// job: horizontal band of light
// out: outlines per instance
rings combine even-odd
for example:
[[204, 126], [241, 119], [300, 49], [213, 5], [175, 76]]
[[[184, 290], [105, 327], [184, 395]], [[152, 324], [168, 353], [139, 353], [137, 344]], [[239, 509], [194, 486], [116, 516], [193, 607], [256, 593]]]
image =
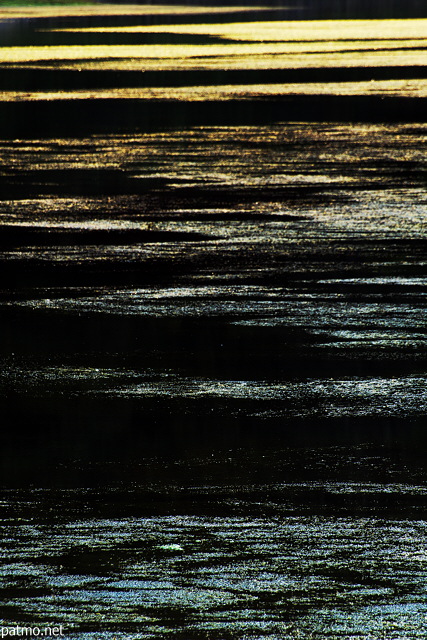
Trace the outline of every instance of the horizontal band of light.
[[178, 61], [194, 58], [212, 58], [235, 57], [280, 56], [284, 67], [288, 68], [304, 66], [333, 66], [341, 59], [345, 65], [356, 66], [379, 63], [398, 65], [419, 65], [427, 63], [427, 49], [407, 49], [400, 47], [394, 50], [373, 50], [364, 51], [362, 44], [360, 49], [350, 50], [341, 43], [330, 43], [322, 48], [318, 44], [308, 47], [303, 45], [293, 46], [281, 43], [271, 43], [267, 44], [211, 45], [111, 45], [8, 47], [0, 48], [0, 63], [22, 63], [34, 61], [114, 59], [137, 58], [163, 61], [170, 59]]
[[427, 39], [427, 19], [408, 19], [404, 20], [340, 20], [245, 22], [231, 23], [154, 25], [74, 29], [65, 29], [60, 31], [86, 33], [96, 32], [115, 33], [161, 33], [165, 32], [183, 34], [199, 34], [219, 36], [239, 40], [266, 41], [300, 41], [333, 40], [400, 39]]
[[36, 92], [6, 91], [0, 92], [0, 101], [19, 101], [104, 99], [180, 100], [193, 101], [261, 98], [272, 96], [299, 95], [385, 95], [415, 97], [427, 97], [427, 78], [417, 80], [401, 80], [391, 81], [387, 80], [358, 82], [326, 83], [300, 83], [249, 85], [231, 85], [211, 86], [148, 88], [131, 88], [51, 92]]
[[132, 4], [115, 5], [103, 4], [89, 4], [63, 6], [57, 5], [49, 5], [47, 0], [46, 5], [42, 6], [10, 6], [0, 7], [0, 19], [33, 18], [43, 17], [82, 16], [127, 15], [144, 15], [199, 14], [209, 13], [218, 14], [224, 14], [244, 11], [247, 12], [265, 10], [265, 7], [250, 7], [244, 6], [218, 7], [175, 5], [154, 5], [146, 4], [142, 5]]

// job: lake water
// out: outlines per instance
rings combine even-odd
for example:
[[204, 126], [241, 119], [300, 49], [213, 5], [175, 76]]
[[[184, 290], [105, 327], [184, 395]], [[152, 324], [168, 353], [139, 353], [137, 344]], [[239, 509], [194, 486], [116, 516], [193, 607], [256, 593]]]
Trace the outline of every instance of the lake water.
[[426, 21], [420, 16], [357, 15], [357, 21], [295, 9], [100, 6], [0, 9], [0, 137], [1, 391], [1, 625], [64, 626], [66, 638], [97, 640], [177, 639], [422, 639], [427, 633], [426, 409], [427, 295], [425, 63]]

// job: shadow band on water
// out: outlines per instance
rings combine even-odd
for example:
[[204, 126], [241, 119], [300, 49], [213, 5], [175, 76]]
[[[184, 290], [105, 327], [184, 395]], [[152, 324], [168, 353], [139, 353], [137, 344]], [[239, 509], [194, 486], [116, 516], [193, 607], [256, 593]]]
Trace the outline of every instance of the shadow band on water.
[[155, 70], [136, 71], [92, 70], [68, 70], [43, 69], [44, 61], [39, 61], [36, 68], [8, 68], [6, 63], [0, 70], [0, 86], [2, 90], [31, 91], [68, 91], [90, 89], [161, 87], [206, 86], [244, 84], [266, 84], [324, 82], [352, 82], [376, 80], [419, 79], [427, 77], [427, 68], [422, 66], [355, 67], [351, 68], [320, 68], [244, 70]]
[[[366, 443], [383, 448], [385, 453], [393, 450], [399, 459], [417, 460], [420, 449], [425, 450], [427, 441], [424, 418], [374, 417], [327, 419], [306, 419], [278, 418], [265, 421], [248, 416], [247, 401], [228, 403], [203, 399], [193, 401], [148, 399], [142, 402], [128, 400], [97, 400], [69, 398], [26, 399], [17, 397], [13, 405], [1, 401], [2, 422], [7, 428], [1, 437], [2, 463], [0, 482], [2, 486], [24, 486], [29, 483], [41, 486], [82, 486], [92, 483], [108, 486], [114, 481], [125, 485], [130, 482], [149, 483], [154, 479], [143, 472], [153, 458], [172, 464], [171, 481], [180, 481], [173, 465], [186, 460], [197, 460], [199, 483], [207, 480], [205, 472], [213, 458], [227, 452], [234, 458], [238, 452], [256, 451], [260, 459], [271, 450], [289, 448], [299, 451], [330, 451], [332, 455], [335, 447], [344, 447], [349, 454]], [[229, 471], [220, 481], [235, 482], [245, 469], [239, 465]], [[317, 474], [307, 465], [306, 474], [308, 479], [315, 479]], [[276, 480], [284, 479], [290, 471], [284, 467]], [[182, 480], [189, 477], [183, 469]], [[111, 473], [112, 464], [115, 468], [114, 478]], [[238, 418], [240, 408], [244, 417]], [[68, 474], [63, 475], [64, 464]]]
[[22, 247], [29, 246], [45, 247], [54, 246], [66, 246], [71, 245], [75, 246], [94, 245], [100, 244], [105, 245], [119, 245], [170, 242], [189, 241], [208, 239], [213, 237], [203, 234], [181, 231], [177, 232], [169, 231], [120, 230], [108, 231], [75, 231], [53, 230], [45, 231], [40, 229], [5, 227], [0, 227], [0, 248]]
[[[73, 136], [117, 132], [151, 131], [194, 126], [213, 126], [258, 125], [287, 121], [326, 122], [425, 122], [427, 110], [427, 98], [412, 98], [365, 96], [307, 96], [297, 97], [293, 96], [273, 100], [265, 99], [251, 100], [199, 101], [195, 102], [126, 100], [115, 99], [75, 101], [71, 100], [0, 103], [0, 137], [7, 138], [25, 137], [30, 139], [57, 136]], [[80, 118], [75, 118], [76, 108]]]

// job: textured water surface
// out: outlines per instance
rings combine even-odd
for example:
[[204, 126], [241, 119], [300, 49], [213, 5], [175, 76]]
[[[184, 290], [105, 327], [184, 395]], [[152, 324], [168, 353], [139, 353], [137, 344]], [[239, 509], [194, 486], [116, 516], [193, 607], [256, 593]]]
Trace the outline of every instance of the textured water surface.
[[[421, 638], [425, 633], [426, 524], [420, 514], [403, 520], [388, 513], [393, 500], [405, 498], [407, 508], [427, 491], [425, 486], [365, 483], [298, 483], [232, 489], [228, 487], [172, 489], [174, 515], [74, 518], [73, 501], [101, 500], [105, 507], [117, 500], [114, 489], [99, 495], [84, 491], [55, 495], [60, 508], [49, 518], [27, 512], [26, 495], [14, 492], [3, 495], [3, 510], [9, 510], [12, 502], [19, 517], [5, 518], [3, 528], [8, 553], [3, 557], [0, 576], [7, 588], [4, 606], [8, 623], [44, 623], [62, 620], [69, 638], [113, 638], [247, 637], [268, 638], [322, 637], [341, 638], [402, 637]], [[205, 501], [216, 500], [212, 513], [200, 515], [186, 514], [186, 503], [202, 496], [199, 508], [203, 513]], [[165, 494], [152, 490], [151, 495], [131, 494], [138, 511], [139, 500], [148, 498], [155, 512], [165, 500]], [[344, 512], [365, 501], [365, 513], [350, 516]], [[36, 492], [34, 499], [46, 507], [44, 492]], [[328, 513], [333, 504], [335, 514]]]
[[0, 554], [1, 625], [62, 626], [70, 639], [279, 640], [303, 639], [414, 640], [426, 637], [426, 353], [426, 226], [425, 17], [408, 2], [385, 19], [376, 2], [358, 11], [334, 7], [229, 8], [124, 6], [0, 9], [0, 270], [1, 547]]

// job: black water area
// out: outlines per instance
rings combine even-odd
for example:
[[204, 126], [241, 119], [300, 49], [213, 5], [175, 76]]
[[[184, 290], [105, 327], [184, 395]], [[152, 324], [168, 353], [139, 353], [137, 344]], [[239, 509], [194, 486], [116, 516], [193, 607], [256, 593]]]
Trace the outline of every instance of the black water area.
[[426, 98], [412, 98], [365, 96], [338, 97], [330, 96], [298, 96], [292, 98], [235, 100], [184, 103], [180, 101], [154, 101], [109, 99], [97, 100], [87, 100], [79, 106], [79, 122], [74, 117], [76, 106], [74, 101], [63, 100], [58, 104], [42, 101], [29, 104], [24, 102], [0, 104], [0, 133], [3, 137], [18, 138], [22, 137], [31, 138], [67, 136], [86, 135], [92, 133], [107, 134], [112, 130], [123, 133], [163, 130], [173, 127], [208, 126], [251, 126], [280, 121], [297, 121], [301, 119], [310, 122], [324, 121], [343, 122], [398, 122], [419, 123], [425, 120]]
[[[414, 66], [333, 68], [271, 69], [253, 70], [255, 69], [167, 70], [158, 71], [146, 70], [144, 72], [124, 70], [119, 72], [114, 70], [84, 70], [62, 69], [60, 73], [53, 69], [43, 69], [43, 64], [39, 64], [36, 68], [9, 68], [6, 64], [0, 70], [0, 81], [3, 90], [16, 91], [49, 91], [147, 87], [209, 86], [235, 84], [277, 84], [297, 82], [354, 82], [368, 80], [420, 79], [426, 77], [427, 71], [425, 67], [420, 65]], [[370, 116], [368, 111], [359, 117], [362, 121]], [[405, 110], [403, 109], [400, 117], [404, 118]], [[383, 114], [388, 112], [385, 107]]]

